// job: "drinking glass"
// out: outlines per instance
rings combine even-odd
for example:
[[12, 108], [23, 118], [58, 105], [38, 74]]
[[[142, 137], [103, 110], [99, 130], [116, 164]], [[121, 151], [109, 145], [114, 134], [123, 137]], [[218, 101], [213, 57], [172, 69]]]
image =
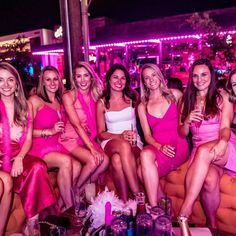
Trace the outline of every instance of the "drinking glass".
[[171, 219], [167, 216], [160, 216], [156, 219], [155, 223], [155, 227], [154, 234], [156, 236], [171, 236], [172, 234], [172, 226]]
[[66, 228], [57, 226], [53, 228], [50, 230], [50, 236], [66, 236]]
[[131, 143], [132, 147], [133, 147], [137, 146], [137, 133], [134, 129], [134, 127], [132, 123], [131, 125], [131, 130], [133, 133], [133, 135]]
[[136, 214], [142, 213], [146, 212], [145, 203], [145, 194], [142, 192], [137, 192], [139, 193], [135, 193], [135, 200], [137, 204], [137, 209]]
[[114, 219], [113, 220], [111, 224], [111, 231], [113, 236], [126, 236], [127, 227], [127, 223], [124, 221], [126, 220], [124, 220], [119, 217]]
[[150, 214], [146, 213], [141, 213], [143, 214], [139, 214], [136, 218], [136, 235], [139, 236], [150, 236], [152, 235], [152, 231], [153, 225], [152, 216]]
[[38, 219], [35, 219], [27, 221], [26, 228], [27, 234], [30, 236], [40, 236], [40, 225]]
[[159, 200], [158, 204], [158, 208], [159, 207], [166, 213], [164, 214], [170, 217], [172, 216], [172, 201], [169, 197], [165, 196], [167, 197], [163, 197]]
[[[194, 121], [196, 132], [196, 133], [193, 137], [194, 140], [197, 141], [201, 141], [201, 138], [199, 134], [199, 129], [202, 123], [202, 119], [201, 121], [195, 122]], [[195, 110], [198, 110], [200, 114], [204, 115], [204, 106], [202, 105], [196, 105], [195, 108]]]
[[155, 220], [160, 216], [161, 216], [165, 215], [165, 211], [160, 207], [159, 206], [155, 206], [151, 208], [150, 211], [150, 215], [151, 215], [153, 220]]
[[84, 191], [80, 192], [80, 188], [79, 188], [76, 186], [75, 185], [72, 189], [73, 199], [75, 212], [76, 218], [76, 222], [74, 223], [81, 224], [82, 224], [83, 220], [85, 217], [87, 213], [86, 206], [85, 193]]

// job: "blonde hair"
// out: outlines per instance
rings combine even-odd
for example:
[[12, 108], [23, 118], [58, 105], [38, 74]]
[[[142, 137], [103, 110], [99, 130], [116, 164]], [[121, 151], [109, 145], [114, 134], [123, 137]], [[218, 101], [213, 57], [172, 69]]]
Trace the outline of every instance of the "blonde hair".
[[102, 82], [96, 73], [93, 69], [89, 64], [90, 63], [80, 61], [74, 65], [73, 72], [73, 76], [71, 80], [71, 89], [75, 89], [77, 91], [78, 89], [75, 82], [75, 77], [76, 69], [79, 68], [83, 68], [87, 70], [91, 77], [91, 85], [90, 90], [92, 94], [94, 100], [96, 101], [102, 96], [103, 88], [103, 84]]
[[157, 65], [149, 63], [148, 63], [142, 66], [140, 77], [141, 77], [140, 81], [141, 99], [142, 102], [147, 103], [149, 99], [150, 95], [150, 91], [147, 87], [144, 82], [143, 71], [148, 68], [153, 69], [157, 75], [160, 81], [160, 90], [162, 94], [167, 100], [169, 102], [175, 102], [176, 100], [170, 89], [168, 89], [166, 80], [163, 75], [161, 71]]
[[10, 64], [6, 62], [0, 62], [0, 70], [5, 70], [12, 74], [16, 81], [16, 90], [14, 94], [14, 123], [22, 127], [26, 127], [27, 126], [28, 106], [27, 101], [25, 97], [23, 88], [20, 76], [17, 70]]

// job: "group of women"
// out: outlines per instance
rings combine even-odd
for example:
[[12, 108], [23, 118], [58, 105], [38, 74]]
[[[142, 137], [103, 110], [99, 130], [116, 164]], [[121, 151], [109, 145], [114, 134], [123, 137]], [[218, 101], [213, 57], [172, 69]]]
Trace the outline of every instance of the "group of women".
[[[216, 228], [216, 211], [220, 203], [219, 186], [220, 178], [224, 170], [236, 171], [236, 136], [232, 131], [235, 125], [233, 105], [236, 101], [236, 69], [231, 72], [228, 83], [229, 94], [222, 90], [218, 90], [213, 68], [208, 59], [199, 59], [192, 64], [188, 85], [183, 95], [178, 89], [168, 90], [166, 81], [158, 67], [153, 64], [146, 64], [142, 66], [140, 83], [141, 91], [140, 95], [130, 87], [130, 75], [122, 64], [114, 64], [106, 73], [105, 90], [102, 83], [90, 65], [84, 62], [79, 62], [74, 66], [71, 90], [65, 91], [57, 69], [51, 66], [47, 66], [42, 70], [36, 95], [31, 96], [27, 101], [24, 96], [23, 89], [20, 77], [16, 69], [6, 62], [0, 62], [0, 131], [1, 135], [0, 144], [1, 157], [0, 184], [0, 211], [2, 216], [0, 222], [0, 235], [3, 235], [9, 213], [12, 190], [20, 195], [25, 212], [28, 221], [36, 219], [41, 215], [62, 211], [72, 206], [71, 187], [76, 185], [82, 189], [88, 180], [94, 181], [110, 166], [115, 185], [120, 196], [125, 202], [132, 195], [140, 191], [140, 181], [142, 182], [149, 202], [151, 206], [157, 205], [158, 199], [164, 194], [159, 185], [159, 178], [169, 173], [186, 161], [189, 155], [189, 146], [185, 138], [191, 130], [193, 143], [193, 148], [186, 177], [186, 196], [180, 211], [180, 217], [187, 218], [191, 215], [192, 207], [200, 192], [209, 226]], [[56, 199], [46, 170], [58, 167], [57, 181], [60, 191], [60, 199]], [[147, 145], [143, 146], [137, 127], [137, 117], [139, 118], [145, 141]]]

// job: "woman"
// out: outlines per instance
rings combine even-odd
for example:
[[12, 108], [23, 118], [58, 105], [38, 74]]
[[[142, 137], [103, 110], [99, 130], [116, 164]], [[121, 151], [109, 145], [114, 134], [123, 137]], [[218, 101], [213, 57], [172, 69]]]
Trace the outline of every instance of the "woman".
[[178, 135], [177, 126], [178, 128], [178, 120], [177, 103], [182, 94], [178, 89], [172, 89], [172, 93], [167, 87], [164, 78], [159, 68], [153, 64], [146, 64], [142, 66], [141, 75], [142, 101], [138, 107], [138, 112], [145, 139], [148, 145], [142, 151], [140, 155], [141, 164], [139, 174], [144, 183], [148, 198], [151, 206], [156, 206], [161, 193], [158, 191], [159, 187], [159, 178], [167, 174], [182, 164], [186, 159], [188, 155], [188, 146], [186, 140]]
[[[119, 64], [114, 64], [108, 71], [106, 75], [106, 88], [102, 99], [97, 102], [97, 114], [98, 136], [101, 141], [101, 145], [104, 149], [105, 153], [111, 158], [114, 180], [117, 189], [122, 200], [127, 201], [128, 199], [128, 186], [129, 186], [133, 194], [139, 192], [139, 186], [136, 168], [136, 164], [135, 155], [138, 156], [141, 148], [142, 148], [142, 144], [136, 130], [136, 123], [135, 106], [137, 101], [137, 97], [130, 87], [130, 78], [129, 74], [123, 65]], [[135, 144], [137, 140], [137, 146]], [[132, 148], [132, 143], [134, 144]]]
[[[180, 120], [180, 131], [182, 135], [186, 136], [191, 129], [193, 140], [193, 149], [191, 155], [191, 164], [187, 172], [186, 179], [186, 195], [180, 211], [180, 220], [186, 219], [191, 215], [193, 204], [200, 192], [203, 204], [203, 208], [206, 214], [208, 226], [212, 228], [216, 228], [216, 212], [220, 202], [219, 184], [224, 168], [232, 171], [236, 171], [236, 136], [230, 130], [230, 126], [233, 116], [233, 107], [229, 100], [229, 95], [224, 90], [218, 91], [216, 87], [216, 81], [213, 67], [208, 59], [198, 59], [193, 64], [190, 71], [190, 75], [186, 91], [183, 98], [182, 109]], [[199, 104], [203, 109], [203, 114], [199, 108]]]
[[96, 128], [95, 107], [95, 103], [100, 96], [102, 91], [102, 85], [100, 80], [90, 65], [85, 62], [79, 62], [74, 66], [73, 72], [72, 89], [63, 95], [63, 102], [67, 117], [64, 134], [61, 138], [61, 144], [76, 158], [83, 164], [77, 185], [79, 187], [85, 186], [84, 185], [87, 180], [96, 181], [99, 175], [105, 171], [109, 162], [108, 158], [104, 153], [96, 141], [97, 133]]
[[[0, 170], [0, 210], [1, 214], [0, 223], [0, 236], [3, 236], [5, 231], [5, 229], [7, 222], [9, 214], [10, 206], [12, 198], [12, 194], [13, 182], [11, 176], [7, 173]], [[1, 161], [0, 163], [0, 169], [1, 167]]]
[[34, 118], [33, 137], [32, 146], [29, 153], [32, 155], [40, 157], [46, 162], [49, 169], [58, 168], [57, 181], [60, 192], [60, 197], [59, 202], [62, 208], [64, 204], [64, 210], [68, 208], [72, 205], [72, 200], [71, 191], [72, 183], [76, 185], [81, 168], [80, 163], [72, 159], [64, 148], [59, 142], [59, 137], [62, 132], [64, 132], [64, 124], [62, 115], [61, 99], [63, 91], [63, 84], [58, 71], [54, 66], [46, 66], [41, 73], [37, 90], [37, 95], [32, 95], [29, 99], [33, 107]]
[[229, 101], [233, 104], [234, 112], [233, 120], [231, 124], [231, 129], [235, 134], [236, 132], [236, 68], [230, 72], [228, 81], [226, 86], [228, 91], [229, 91]]
[[21, 79], [16, 69], [6, 62], [1, 62], [0, 65], [0, 143], [0, 150], [2, 154], [2, 170], [10, 173], [14, 181], [14, 191], [20, 195], [24, 210], [28, 221], [31, 221], [38, 218], [40, 213], [56, 203], [56, 199], [53, 192], [47, 172], [46, 164], [38, 158], [27, 155], [31, 145], [32, 139], [32, 107], [25, 99], [21, 82]]

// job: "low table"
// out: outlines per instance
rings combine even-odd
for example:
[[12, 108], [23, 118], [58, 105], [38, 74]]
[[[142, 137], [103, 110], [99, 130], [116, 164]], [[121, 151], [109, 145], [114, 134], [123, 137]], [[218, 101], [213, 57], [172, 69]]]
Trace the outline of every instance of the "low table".
[[[205, 227], [194, 227], [192, 228], [190, 227], [191, 236], [212, 236], [212, 235], [209, 229]], [[176, 236], [180, 236], [180, 228], [177, 228], [175, 227], [173, 228], [176, 235]]]

